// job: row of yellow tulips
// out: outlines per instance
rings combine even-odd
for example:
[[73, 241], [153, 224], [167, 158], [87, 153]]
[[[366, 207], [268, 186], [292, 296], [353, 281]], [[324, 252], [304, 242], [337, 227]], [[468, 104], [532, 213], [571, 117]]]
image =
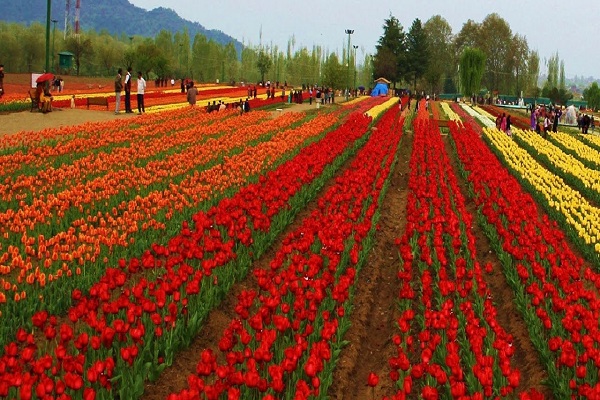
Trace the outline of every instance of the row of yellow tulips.
[[[502, 153], [509, 166], [522, 178], [531, 184], [546, 200], [551, 207], [564, 215], [567, 222], [588, 245], [594, 245], [596, 252], [600, 255], [600, 209], [594, 206], [578, 192], [565, 183], [561, 177], [550, 172], [539, 163], [524, 149], [504, 133], [494, 128], [485, 128], [484, 133], [494, 147]], [[516, 129], [518, 135], [536, 135], [532, 132], [528, 133]]]

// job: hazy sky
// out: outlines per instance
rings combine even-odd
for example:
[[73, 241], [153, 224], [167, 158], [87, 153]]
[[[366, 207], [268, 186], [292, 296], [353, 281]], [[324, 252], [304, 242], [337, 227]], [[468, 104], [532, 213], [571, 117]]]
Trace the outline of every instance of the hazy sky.
[[576, 75], [600, 77], [600, 52], [597, 45], [600, 35], [600, 0], [561, 1], [555, 0], [536, 1], [524, 0], [349, 0], [257, 0], [129, 0], [136, 6], [147, 9], [152, 9], [160, 6], [173, 9], [183, 18], [197, 22], [209, 29], [217, 29], [245, 43], [258, 44], [261, 27], [263, 44], [273, 44], [285, 51], [289, 39], [294, 35], [297, 47], [320, 45], [331, 51], [342, 50], [347, 44], [346, 29], [354, 29], [351, 39], [352, 45], [358, 45], [357, 60], [363, 60], [366, 53], [374, 53], [376, 44], [383, 31], [382, 26], [390, 14], [398, 18], [406, 33], [416, 17], [424, 23], [432, 16], [439, 14], [448, 21], [455, 34], [459, 32], [464, 22], [471, 19], [479, 23], [490, 13], [497, 13], [508, 22], [513, 32], [525, 36], [531, 49], [539, 52], [541, 61], [540, 72], [544, 73], [548, 70], [543, 61], [557, 52], [565, 64], [565, 72], [568, 77]]

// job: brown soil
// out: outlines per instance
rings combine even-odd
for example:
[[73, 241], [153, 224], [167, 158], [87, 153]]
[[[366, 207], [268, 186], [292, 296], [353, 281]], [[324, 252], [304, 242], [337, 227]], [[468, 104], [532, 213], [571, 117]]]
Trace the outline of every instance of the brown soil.
[[[397, 163], [391, 176], [390, 184], [381, 208], [381, 217], [375, 239], [375, 245], [360, 273], [356, 288], [351, 319], [351, 326], [344, 338], [350, 343], [343, 350], [334, 373], [333, 384], [329, 392], [329, 399], [360, 399], [381, 398], [385, 395], [391, 395], [395, 391], [391, 381], [386, 378], [390, 371], [387, 360], [396, 355], [392, 337], [397, 331], [395, 327], [396, 313], [395, 301], [398, 297], [396, 275], [400, 261], [395, 240], [403, 234], [406, 224], [406, 208], [408, 193], [408, 182], [409, 162], [412, 150], [413, 134], [405, 131], [400, 147]], [[379, 385], [373, 389], [367, 386], [367, 378], [370, 372], [376, 373], [380, 378]]]

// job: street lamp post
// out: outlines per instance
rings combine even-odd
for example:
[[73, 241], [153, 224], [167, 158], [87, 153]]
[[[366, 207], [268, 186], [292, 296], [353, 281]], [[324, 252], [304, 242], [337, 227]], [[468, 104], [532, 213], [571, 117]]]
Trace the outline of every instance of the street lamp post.
[[350, 39], [350, 35], [354, 33], [354, 30], [348, 29], [346, 29], [345, 32], [348, 36], [348, 42], [347, 69], [347, 79], [346, 100], [348, 100], [349, 89], [350, 85]]
[[55, 41], [56, 23], [59, 21], [55, 19], [50, 20], [53, 24], [53, 29], [52, 48], [52, 70], [54, 73], [56, 65], [55, 62]]
[[51, 0], [47, 0], [47, 8], [46, 31], [46, 47], [45, 68], [45, 72], [49, 72], [50, 68], [50, 37], [49, 39], [50, 33], [51, 11]]
[[356, 90], [357, 68], [356, 70], [356, 51], [359, 46], [357, 45], [355, 45], [353, 46], [354, 50], [354, 84], [353, 89]]

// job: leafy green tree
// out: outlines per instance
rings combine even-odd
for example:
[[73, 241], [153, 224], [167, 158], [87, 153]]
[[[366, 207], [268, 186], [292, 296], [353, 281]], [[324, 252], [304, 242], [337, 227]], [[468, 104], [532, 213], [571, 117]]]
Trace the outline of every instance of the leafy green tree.
[[174, 37], [174, 46], [177, 51], [178, 65], [180, 67], [178, 72], [180, 76], [189, 76], [190, 72], [190, 64], [191, 42], [187, 27], [182, 32], [177, 32]]
[[459, 66], [460, 72], [460, 80], [463, 96], [470, 96], [479, 92], [483, 75], [485, 70], [486, 56], [482, 50], [475, 48], [465, 48], [461, 57]]
[[479, 41], [481, 25], [470, 19], [462, 25], [461, 29], [458, 34], [454, 37], [453, 44], [456, 59], [460, 59], [461, 56], [466, 48], [475, 48], [479, 46]]
[[539, 55], [537, 51], [532, 51], [529, 55], [527, 64], [526, 87], [525, 91], [527, 96], [530, 96], [535, 98], [539, 97], [541, 91], [538, 85], [539, 74], [540, 68], [540, 60]]
[[594, 109], [596, 112], [600, 107], [600, 88], [597, 82], [593, 82], [588, 88], [584, 89], [583, 94], [583, 98], [588, 102], [588, 107]]
[[21, 62], [22, 57], [21, 44], [17, 39], [23, 29], [19, 24], [7, 24], [3, 22], [0, 22], [0, 50], [1, 58], [6, 70], [12, 72], [18, 70]]
[[118, 42], [116, 42], [114, 38], [108, 35], [102, 35], [96, 38], [96, 45], [94, 46], [95, 52], [96, 63], [103, 68], [106, 75], [112, 75], [116, 70], [116, 66], [121, 60], [121, 47]]
[[406, 70], [406, 52], [407, 48], [406, 41], [406, 35], [398, 19], [390, 14], [390, 17], [384, 21], [383, 29], [384, 31], [378, 42], [374, 59], [374, 74], [379, 77], [384, 77], [393, 82], [395, 88], [396, 82], [400, 81], [404, 78], [404, 74]]
[[264, 78], [266, 73], [268, 72], [272, 65], [272, 60], [268, 53], [263, 50], [260, 50], [256, 61], [256, 68], [257, 68], [259, 72], [261, 77], [261, 81], [264, 82], [265, 80]]
[[[429, 88], [432, 93], [440, 93], [442, 82], [444, 76], [451, 78], [455, 76], [456, 70], [456, 65], [453, 61], [453, 54], [451, 50], [452, 36], [452, 29], [448, 22], [438, 14], [430, 18], [424, 25], [424, 30], [427, 36], [429, 59], [425, 73], [424, 78]], [[445, 92], [449, 94], [455, 92]]]
[[253, 49], [249, 44], [242, 49], [241, 60], [241, 72], [240, 81], [249, 82], [256, 82], [260, 79], [260, 74], [258, 73], [256, 68], [257, 60], [257, 51]]
[[227, 79], [229, 82], [237, 80], [239, 75], [239, 63], [237, 57], [237, 52], [233, 43], [231, 42], [224, 47], [223, 56], [226, 68], [225, 70]]
[[512, 84], [510, 65], [510, 57], [509, 50], [513, 37], [510, 27], [506, 21], [497, 14], [494, 13], [487, 16], [481, 24], [478, 48], [484, 51], [487, 60], [486, 63], [485, 86], [490, 89], [497, 90], [504, 92], [508, 90]]
[[338, 89], [342, 88], [346, 86], [346, 76], [345, 71], [346, 69], [344, 65], [340, 64], [338, 57], [335, 53], [331, 53], [327, 59], [323, 67], [323, 72], [322, 81], [323, 85], [331, 88]]
[[527, 72], [527, 66], [529, 51], [528, 45], [526, 39], [522, 36], [515, 34], [512, 42], [509, 48], [508, 62], [510, 70], [514, 76], [515, 84], [514, 89], [518, 97], [525, 86], [525, 80], [523, 77]]
[[423, 77], [427, 69], [430, 60], [429, 53], [429, 48], [426, 34], [421, 23], [420, 19], [416, 18], [413, 22], [406, 37], [407, 48], [406, 61], [406, 68], [407, 78], [412, 77], [413, 81], [413, 90], [416, 90], [417, 80]]
[[27, 72], [41, 71], [43, 65], [42, 61], [45, 57], [45, 31], [41, 24], [37, 23], [33, 23], [29, 28], [24, 31], [24, 35], [19, 40], [24, 56], [23, 62], [24, 61]]
[[378, 50], [373, 60], [374, 76], [375, 78], [384, 77], [395, 81], [399, 75], [398, 70], [398, 64], [396, 61], [396, 57], [392, 50], [386, 47], [382, 47], [382, 48]]
[[84, 59], [94, 54], [91, 39], [81, 37], [84, 35], [80, 34], [79, 35], [75, 35], [68, 38], [66, 44], [67, 50], [71, 52], [75, 56], [73, 56], [75, 63], [76, 73], [78, 77], [80, 73], [81, 64]]
[[572, 99], [573, 95], [569, 91], [564, 88], [560, 89], [556, 87], [549, 89], [545, 86], [542, 90], [542, 96], [550, 99], [553, 104], [565, 105], [568, 100]]
[[135, 61], [132, 67], [136, 70], [142, 71], [147, 78], [152, 70], [157, 76], [164, 76], [167, 71], [165, 70], [168, 63], [167, 59], [160, 49], [152, 39], [146, 39], [135, 48]]
[[543, 88], [546, 92], [550, 92], [552, 88], [558, 88], [558, 83], [559, 65], [560, 61], [558, 53], [553, 54], [547, 61], [548, 72], [547, 73], [547, 79], [545, 83]]

